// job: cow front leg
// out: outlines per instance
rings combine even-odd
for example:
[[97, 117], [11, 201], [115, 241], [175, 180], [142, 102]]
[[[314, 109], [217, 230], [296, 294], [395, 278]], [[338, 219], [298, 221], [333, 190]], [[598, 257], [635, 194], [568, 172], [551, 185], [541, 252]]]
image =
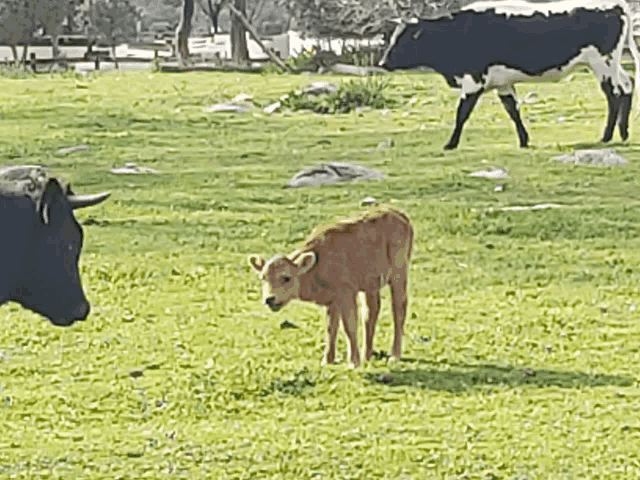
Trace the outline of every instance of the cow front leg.
[[331, 364], [335, 363], [335, 358], [336, 340], [340, 317], [340, 311], [333, 303], [327, 307], [327, 329], [325, 353], [322, 364]]
[[357, 312], [356, 293], [346, 293], [342, 303], [342, 318], [343, 324], [349, 345], [349, 355], [351, 363], [354, 367], [358, 367], [360, 364], [360, 355], [358, 347], [357, 336], [358, 317]]
[[509, 116], [515, 124], [520, 143], [520, 147], [524, 148], [528, 146], [528, 134], [521, 119], [515, 91], [513, 87], [508, 87], [510, 88], [498, 92], [501, 101]]
[[632, 94], [623, 94], [620, 100], [620, 105], [618, 117], [618, 124], [620, 135], [623, 140], [627, 140], [629, 136], [628, 128], [629, 124], [629, 116], [631, 111], [632, 101]]
[[366, 300], [368, 311], [368, 318], [365, 325], [365, 359], [366, 361], [370, 360], [373, 354], [373, 339], [376, 325], [380, 309], [380, 294], [378, 290], [374, 291], [366, 292]]
[[621, 103], [621, 97], [615, 94], [611, 79], [601, 82], [601, 87], [607, 99], [608, 107], [608, 117], [603, 136], [601, 141], [606, 143], [612, 139], [614, 129], [617, 121]]
[[455, 149], [458, 145], [464, 124], [468, 118], [482, 93], [485, 89], [481, 89], [473, 93], [463, 93], [458, 106], [456, 118], [456, 124], [452, 135], [448, 143], [445, 145], [444, 149], [447, 150]]
[[628, 131], [629, 117], [631, 110], [634, 87], [635, 80], [628, 76], [628, 75], [621, 67], [619, 76], [622, 78], [623, 85], [621, 86], [622, 90], [618, 114], [618, 121], [617, 119], [620, 135], [623, 140], [627, 140], [629, 135]]

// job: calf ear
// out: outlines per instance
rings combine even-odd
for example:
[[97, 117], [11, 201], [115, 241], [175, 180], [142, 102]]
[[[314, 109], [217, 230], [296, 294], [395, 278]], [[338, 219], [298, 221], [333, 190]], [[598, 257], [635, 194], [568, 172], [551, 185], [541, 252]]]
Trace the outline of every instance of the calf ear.
[[248, 258], [249, 265], [253, 267], [256, 271], [261, 272], [265, 264], [265, 261], [261, 256], [257, 255], [250, 255]]
[[303, 274], [308, 272], [316, 263], [316, 252], [304, 252], [295, 262], [298, 266], [300, 268], [299, 273]]

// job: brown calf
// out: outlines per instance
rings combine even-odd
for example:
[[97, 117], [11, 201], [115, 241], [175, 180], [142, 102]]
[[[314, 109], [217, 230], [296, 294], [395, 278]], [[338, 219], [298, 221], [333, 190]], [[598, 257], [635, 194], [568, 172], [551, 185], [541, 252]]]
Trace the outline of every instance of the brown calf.
[[313, 302], [327, 307], [327, 344], [324, 362], [332, 364], [335, 360], [335, 344], [340, 316], [349, 342], [350, 360], [355, 367], [361, 364], [357, 341], [357, 313], [356, 294], [361, 291], [365, 292], [368, 314], [365, 331], [365, 360], [370, 359], [373, 353], [373, 338], [380, 307], [380, 288], [390, 285], [395, 331], [391, 358], [400, 359], [402, 338], [407, 308], [407, 286], [413, 238], [413, 230], [407, 215], [393, 208], [386, 206], [372, 209], [353, 219], [344, 220], [332, 225], [317, 227], [310, 235], [301, 248], [286, 256], [277, 255], [267, 261], [256, 255], [249, 256], [249, 264], [259, 272], [263, 285], [263, 302], [274, 311], [278, 311], [290, 301], [296, 299]]

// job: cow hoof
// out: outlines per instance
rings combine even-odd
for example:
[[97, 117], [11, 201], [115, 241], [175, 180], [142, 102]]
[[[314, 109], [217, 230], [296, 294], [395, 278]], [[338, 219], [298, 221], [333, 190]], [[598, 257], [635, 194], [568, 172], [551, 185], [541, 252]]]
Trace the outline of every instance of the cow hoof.
[[457, 146], [457, 144], [453, 144], [449, 143], [445, 145], [443, 149], [446, 150], [452, 150], [456, 148]]

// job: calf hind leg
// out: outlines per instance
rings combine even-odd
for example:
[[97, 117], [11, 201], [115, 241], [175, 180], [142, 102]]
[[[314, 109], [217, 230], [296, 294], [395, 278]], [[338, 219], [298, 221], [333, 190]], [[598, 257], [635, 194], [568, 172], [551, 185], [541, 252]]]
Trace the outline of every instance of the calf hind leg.
[[394, 338], [392, 348], [392, 359], [401, 360], [402, 341], [402, 337], [404, 333], [404, 325], [406, 317], [408, 300], [407, 299], [407, 273], [405, 270], [404, 274], [395, 276], [390, 283], [392, 303], [392, 307], [394, 322]]
[[444, 149], [447, 150], [455, 149], [458, 145], [464, 124], [468, 118], [479, 98], [484, 90], [480, 88], [477, 92], [464, 94], [461, 98], [458, 107], [456, 117], [456, 124], [449, 142], [445, 145]]
[[512, 120], [515, 124], [520, 143], [520, 147], [528, 147], [528, 134], [521, 119], [515, 91], [512, 85], [506, 89], [501, 90], [498, 92], [501, 102]]
[[365, 360], [370, 360], [373, 354], [373, 339], [375, 331], [375, 328], [380, 309], [380, 295], [379, 291], [365, 292], [368, 311], [368, 318], [365, 325]]

